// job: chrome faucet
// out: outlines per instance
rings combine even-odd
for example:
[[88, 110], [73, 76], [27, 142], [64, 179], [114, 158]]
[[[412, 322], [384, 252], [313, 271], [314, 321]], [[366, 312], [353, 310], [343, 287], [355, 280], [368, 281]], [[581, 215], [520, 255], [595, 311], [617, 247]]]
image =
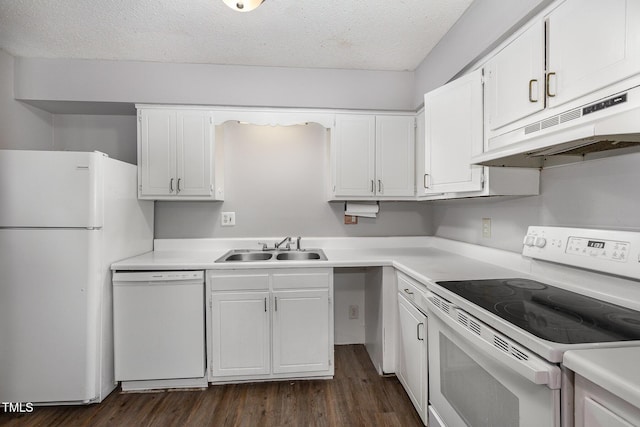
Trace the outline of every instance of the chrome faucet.
[[274, 247], [275, 249], [279, 249], [282, 244], [287, 243], [286, 245], [286, 249], [289, 250], [290, 250], [291, 241], [291, 237], [285, 237], [283, 240], [278, 243], [275, 243]]

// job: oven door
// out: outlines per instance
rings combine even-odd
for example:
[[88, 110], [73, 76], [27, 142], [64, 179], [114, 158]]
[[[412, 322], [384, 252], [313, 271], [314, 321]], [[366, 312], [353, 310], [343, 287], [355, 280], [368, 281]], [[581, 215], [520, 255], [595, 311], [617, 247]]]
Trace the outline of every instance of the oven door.
[[560, 389], [561, 377], [559, 367], [542, 359], [438, 296], [431, 294], [426, 298], [431, 315], [428, 322], [429, 362], [430, 379], [429, 392], [431, 406], [429, 424], [451, 427], [465, 426], [482, 427], [504, 426], [537, 427], [545, 426], [560, 427]]

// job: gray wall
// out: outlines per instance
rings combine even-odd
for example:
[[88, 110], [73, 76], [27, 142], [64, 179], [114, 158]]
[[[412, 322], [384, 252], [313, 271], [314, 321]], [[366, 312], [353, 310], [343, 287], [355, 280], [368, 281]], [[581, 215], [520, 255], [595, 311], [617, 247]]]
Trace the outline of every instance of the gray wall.
[[[426, 235], [431, 233], [429, 208], [426, 204], [415, 202], [381, 203], [381, 212], [377, 219], [361, 218], [358, 225], [343, 225], [344, 203], [327, 203], [329, 177], [328, 152], [328, 131], [317, 124], [283, 127], [244, 125], [229, 122], [225, 126], [225, 202], [156, 202], [156, 238], [288, 236], [359, 236]], [[223, 228], [220, 224], [221, 211], [236, 211], [236, 226]]]
[[85, 102], [116, 103], [166, 103], [243, 106], [304, 107], [407, 110], [413, 108], [414, 72], [403, 72], [235, 66], [196, 64], [172, 64], [147, 62], [16, 58], [16, 99], [37, 101], [41, 104], [56, 108], [50, 101], [77, 102], [81, 108], [86, 109]]
[[[608, 228], [640, 231], [640, 185], [640, 152], [626, 155], [543, 169], [541, 173], [541, 194], [537, 196], [511, 199], [486, 199], [439, 202], [433, 204], [432, 216], [434, 235], [518, 252], [522, 249], [522, 241], [528, 225], [573, 226], [592, 228]], [[492, 218], [492, 237], [488, 239], [481, 236], [481, 218]]]
[[14, 58], [0, 49], [0, 149], [17, 149], [50, 150], [53, 145], [52, 122], [52, 114], [14, 100]]
[[101, 151], [113, 158], [137, 165], [137, 129], [136, 116], [85, 115], [67, 115], [55, 114], [53, 118], [53, 149], [71, 151]]

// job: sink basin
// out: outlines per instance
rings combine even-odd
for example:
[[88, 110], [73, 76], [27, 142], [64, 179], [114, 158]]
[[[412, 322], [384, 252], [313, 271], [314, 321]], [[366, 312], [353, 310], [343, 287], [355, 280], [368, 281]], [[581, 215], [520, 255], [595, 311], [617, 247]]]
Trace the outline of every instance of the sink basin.
[[316, 251], [289, 251], [287, 252], [281, 252], [276, 255], [277, 260], [321, 260], [321, 254]]
[[327, 260], [324, 252], [320, 249], [290, 250], [275, 250], [267, 251], [240, 249], [236, 249], [230, 251], [215, 261], [216, 263], [235, 262], [253, 262], [266, 261], [271, 262], [288, 261]]
[[226, 256], [223, 261], [225, 262], [236, 261], [244, 262], [249, 261], [264, 261], [272, 259], [272, 253], [264, 252], [244, 252], [242, 253], [236, 253]]

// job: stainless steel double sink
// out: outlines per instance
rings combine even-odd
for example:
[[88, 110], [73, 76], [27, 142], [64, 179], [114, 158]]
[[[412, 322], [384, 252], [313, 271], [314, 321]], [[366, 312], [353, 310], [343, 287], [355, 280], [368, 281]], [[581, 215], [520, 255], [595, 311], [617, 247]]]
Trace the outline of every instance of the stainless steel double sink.
[[281, 261], [298, 261], [321, 260], [327, 260], [326, 256], [321, 249], [284, 250], [261, 250], [239, 249], [231, 250], [215, 261], [216, 263], [237, 262], [245, 262], [272, 261], [276, 262]]

